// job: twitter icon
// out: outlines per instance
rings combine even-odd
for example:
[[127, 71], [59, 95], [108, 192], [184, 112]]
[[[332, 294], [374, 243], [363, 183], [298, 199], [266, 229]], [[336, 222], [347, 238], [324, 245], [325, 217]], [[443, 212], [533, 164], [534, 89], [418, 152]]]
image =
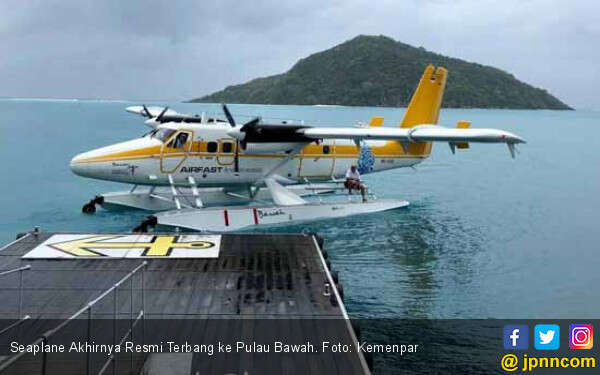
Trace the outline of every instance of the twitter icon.
[[559, 349], [560, 345], [560, 328], [558, 325], [550, 324], [541, 324], [535, 326], [534, 333], [534, 343], [535, 349], [540, 350], [555, 350]]

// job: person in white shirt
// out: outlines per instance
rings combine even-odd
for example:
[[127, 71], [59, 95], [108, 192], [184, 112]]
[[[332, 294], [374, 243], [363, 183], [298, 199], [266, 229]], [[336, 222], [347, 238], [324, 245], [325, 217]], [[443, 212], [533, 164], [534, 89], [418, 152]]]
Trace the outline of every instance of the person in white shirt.
[[360, 190], [362, 196], [363, 202], [366, 202], [366, 187], [362, 182], [358, 171], [356, 165], [352, 165], [347, 171], [345, 177], [346, 177], [345, 186], [348, 190], [351, 195], [353, 190]]

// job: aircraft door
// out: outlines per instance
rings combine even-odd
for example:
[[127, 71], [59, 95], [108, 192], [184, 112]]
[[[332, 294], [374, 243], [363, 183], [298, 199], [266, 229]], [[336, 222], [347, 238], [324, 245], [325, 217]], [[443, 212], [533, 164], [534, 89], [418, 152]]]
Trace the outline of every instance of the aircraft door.
[[180, 167], [187, 158], [191, 149], [193, 141], [193, 132], [185, 130], [180, 130], [175, 133], [163, 144], [161, 149], [160, 164], [161, 172], [166, 173], [173, 173]]
[[218, 142], [218, 148], [217, 161], [219, 165], [232, 165], [234, 162], [234, 156], [236, 144], [232, 139], [220, 139]]

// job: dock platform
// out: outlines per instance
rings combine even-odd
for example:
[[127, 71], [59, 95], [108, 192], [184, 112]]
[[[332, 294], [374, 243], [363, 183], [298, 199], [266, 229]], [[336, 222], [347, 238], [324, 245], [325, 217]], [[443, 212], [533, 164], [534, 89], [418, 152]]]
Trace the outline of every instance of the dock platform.
[[[0, 249], [0, 374], [99, 374], [103, 373], [150, 374], [369, 374], [368, 360], [356, 348], [359, 338], [352, 327], [343, 303], [343, 291], [336, 273], [332, 272], [320, 239], [313, 235], [226, 234], [207, 236], [188, 234], [114, 234], [48, 233], [33, 231]], [[95, 343], [162, 345], [161, 351], [106, 354], [102, 351], [73, 354], [60, 353], [36, 354], [10, 351], [10, 343], [18, 339], [21, 344], [48, 344], [73, 341], [73, 337]], [[283, 345], [310, 344], [308, 352], [276, 352], [277, 341]], [[200, 351], [173, 352], [167, 344], [168, 340], [178, 344], [198, 344]], [[218, 352], [218, 343], [233, 345], [230, 352]], [[346, 345], [352, 350], [340, 352], [333, 348], [337, 344]], [[214, 354], [207, 354], [208, 345], [213, 345]]]

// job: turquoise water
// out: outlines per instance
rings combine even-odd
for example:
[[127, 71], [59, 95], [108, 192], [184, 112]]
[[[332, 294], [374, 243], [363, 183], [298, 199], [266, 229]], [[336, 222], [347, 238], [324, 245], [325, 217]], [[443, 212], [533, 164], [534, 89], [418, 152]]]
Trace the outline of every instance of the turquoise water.
[[[464, 318], [597, 318], [600, 308], [597, 287], [600, 283], [600, 257], [597, 237], [600, 227], [600, 114], [591, 112], [479, 110], [447, 110], [442, 110], [441, 123], [450, 126], [461, 120], [471, 120], [474, 127], [497, 127], [517, 133], [527, 140], [516, 160], [511, 159], [505, 145], [475, 145], [452, 156], [447, 144], [436, 144], [431, 158], [416, 168], [390, 171], [365, 177], [371, 189], [382, 196], [410, 200], [410, 208], [386, 213], [277, 229], [283, 231], [312, 230], [326, 237], [326, 247], [345, 287], [347, 307], [351, 315], [361, 317]], [[124, 112], [125, 102], [0, 100], [0, 154], [2, 183], [0, 187], [0, 243], [10, 242], [17, 233], [39, 226], [45, 230], [70, 231], [128, 231], [147, 214], [135, 211], [112, 213], [100, 210], [93, 217], [81, 214], [81, 205], [97, 193], [124, 189], [123, 185], [83, 179], [70, 173], [68, 162], [76, 153], [142, 135], [146, 130], [141, 118]], [[279, 119], [304, 119], [308, 124], [345, 125], [368, 120], [373, 115], [384, 115], [387, 125], [398, 123], [404, 109], [231, 105], [234, 115], [242, 121], [253, 115]], [[219, 111], [216, 105], [170, 103], [179, 112]]]

